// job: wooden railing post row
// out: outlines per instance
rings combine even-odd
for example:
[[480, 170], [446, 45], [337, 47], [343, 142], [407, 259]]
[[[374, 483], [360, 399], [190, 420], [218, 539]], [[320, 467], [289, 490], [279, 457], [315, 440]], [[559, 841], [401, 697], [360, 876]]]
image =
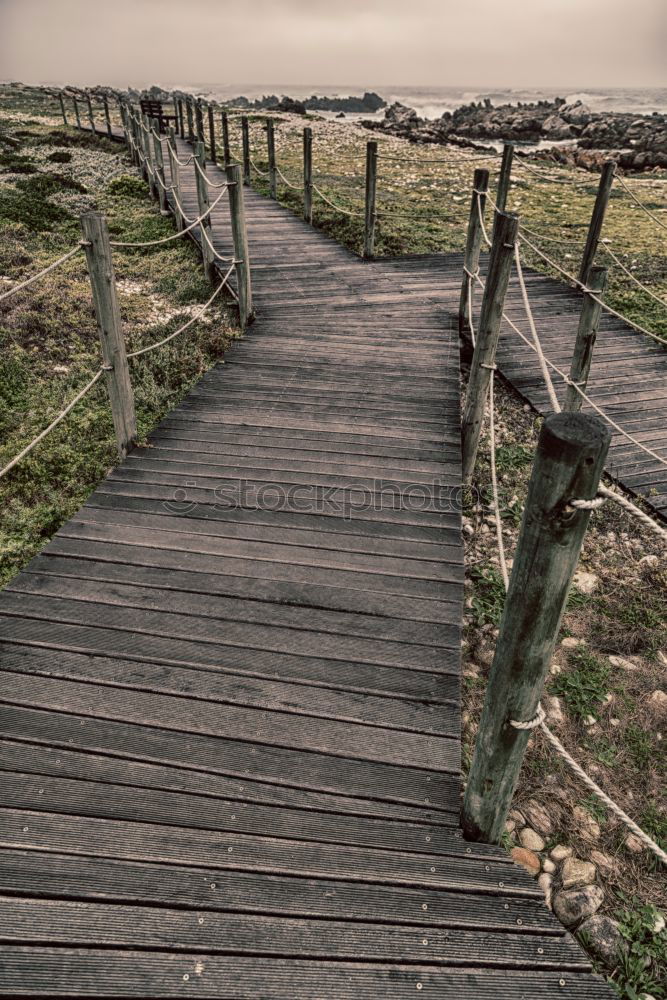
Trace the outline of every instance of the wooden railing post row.
[[243, 164], [243, 180], [245, 185], [250, 185], [251, 181], [250, 143], [249, 126], [248, 116], [241, 116], [242, 142]]
[[169, 141], [167, 146], [170, 169], [170, 181], [174, 197], [174, 203], [173, 210], [178, 230], [184, 229], [186, 224], [179, 207], [182, 203], [180, 181], [180, 168], [176, 152], [176, 131], [174, 127], [170, 125], [169, 130]]
[[270, 118], [266, 120], [267, 138], [268, 170], [269, 176], [269, 189], [271, 198], [277, 199], [277, 179], [276, 164], [275, 143], [274, 122]]
[[207, 107], [208, 115], [209, 144], [210, 148], [211, 160], [214, 164], [217, 164], [217, 156], [215, 130], [214, 113], [214, 109], [212, 103], [209, 102]]
[[228, 192], [233, 239], [239, 309], [240, 325], [245, 329], [253, 318], [253, 309], [249, 251], [244, 206], [243, 184], [242, 172], [239, 164], [230, 164], [225, 169], [228, 185]]
[[87, 103], [88, 115], [91, 127], [92, 132], [96, 135], [97, 131], [95, 123], [93, 110], [90, 92], [86, 90], [85, 94], [85, 98]]
[[462, 828], [466, 839], [498, 843], [502, 835], [531, 729], [512, 726], [512, 722], [537, 724], [539, 702], [591, 511], [569, 506], [572, 500], [590, 500], [595, 498], [610, 440], [610, 429], [599, 417], [575, 413], [551, 413], [546, 416], [540, 434], [496, 647], [490, 674], [472, 762], [467, 781], [462, 812]]
[[159, 202], [161, 214], [166, 215], [170, 215], [168, 197], [167, 197], [163, 150], [158, 120], [154, 118], [153, 123], [154, 134], [152, 134], [154, 158]]
[[[575, 345], [569, 375], [570, 381], [585, 391], [592, 361], [593, 351], [598, 331], [602, 307], [588, 292], [584, 291]], [[600, 299], [604, 293], [607, 281], [607, 268], [593, 265], [588, 274], [587, 287]], [[572, 412], [580, 410], [583, 400], [582, 396], [573, 385], [568, 384], [563, 409]]]
[[224, 167], [228, 166], [232, 161], [229, 137], [229, 125], [227, 112], [223, 110], [221, 113], [221, 130], [223, 146]]
[[107, 134], [111, 139], [112, 136], [112, 127], [109, 107], [107, 94], [105, 92], [102, 96], [106, 126]]
[[366, 153], [365, 198], [365, 220], [363, 257], [370, 260], [374, 255], [374, 245], [376, 221], [377, 158], [378, 150], [377, 141], [372, 140], [367, 142]]
[[511, 174], [515, 145], [511, 142], [505, 142], [503, 146], [503, 151], [496, 192], [496, 207], [498, 212], [504, 212], [506, 208], [511, 179]]
[[103, 361], [106, 371], [106, 378], [119, 454], [122, 458], [136, 441], [137, 433], [133, 391], [130, 378], [116, 288], [111, 249], [106, 219], [100, 212], [88, 212], [81, 217], [81, 225], [95, 311], [98, 325]]
[[59, 93], [59, 101], [64, 124], [66, 126], [68, 126], [68, 122], [62, 90]]
[[483, 237], [480, 215], [484, 216], [489, 180], [489, 169], [478, 168], [474, 170], [473, 186], [464, 259], [464, 270], [459, 307], [459, 330], [461, 334], [469, 332], [471, 328], [470, 303], [471, 295], [475, 288], [475, 281], [469, 276], [476, 274], [478, 270]]
[[578, 277], [580, 282], [586, 286], [589, 273], [595, 258], [613, 183], [616, 166], [615, 161], [611, 160], [605, 163], [602, 169], [597, 193], [594, 205]]
[[463, 485], [469, 485], [472, 478], [484, 415], [491, 373], [494, 365], [502, 318], [505, 297], [509, 281], [518, 229], [518, 215], [511, 213], [499, 213], [496, 222], [493, 244], [491, 249], [472, 363], [468, 382], [462, 427], [463, 473]]
[[[195, 144], [194, 155], [201, 172], [195, 165], [194, 169], [199, 210], [198, 214], [202, 215], [207, 212], [210, 206], [209, 190], [205, 179], [206, 171], [206, 155], [205, 144], [198, 140]], [[201, 248], [205, 274], [211, 283], [215, 282], [217, 275], [214, 257], [210, 248], [202, 234], [201, 241]], [[200, 226], [212, 241], [212, 223], [210, 213], [201, 221]]]
[[77, 99], [75, 95], [72, 95], [73, 105], [76, 120], [78, 129], [81, 130], [82, 128], [80, 116]]
[[303, 128], [303, 166], [304, 188], [304, 218], [311, 226], [313, 221], [312, 154], [312, 143], [313, 135], [311, 126]]

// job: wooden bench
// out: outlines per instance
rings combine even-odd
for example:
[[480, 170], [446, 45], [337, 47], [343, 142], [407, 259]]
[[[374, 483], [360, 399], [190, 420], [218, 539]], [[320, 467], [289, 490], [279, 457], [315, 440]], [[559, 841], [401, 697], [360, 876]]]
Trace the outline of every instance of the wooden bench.
[[166, 129], [169, 122], [177, 123], [177, 118], [176, 114], [170, 115], [166, 114], [163, 110], [162, 102], [154, 99], [142, 99], [140, 101], [140, 106], [141, 112], [149, 117], [157, 120], [159, 124], [159, 130], [162, 134]]

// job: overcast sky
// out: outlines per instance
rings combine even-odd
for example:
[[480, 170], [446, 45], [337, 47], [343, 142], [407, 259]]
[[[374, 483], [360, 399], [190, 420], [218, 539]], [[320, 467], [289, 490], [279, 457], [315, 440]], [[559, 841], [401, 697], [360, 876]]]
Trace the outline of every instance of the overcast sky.
[[126, 85], [180, 84], [343, 85], [358, 88], [387, 85], [490, 87], [631, 87], [667, 85], [667, 0], [474, 0], [270, 0], [75, 0], [0, 0], [0, 78], [37, 82]]

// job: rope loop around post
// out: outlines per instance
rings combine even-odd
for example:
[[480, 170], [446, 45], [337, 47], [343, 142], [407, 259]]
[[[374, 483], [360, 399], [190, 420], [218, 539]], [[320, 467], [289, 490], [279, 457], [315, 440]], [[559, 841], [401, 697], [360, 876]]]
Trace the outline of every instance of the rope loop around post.
[[542, 725], [546, 717], [546, 713], [542, 707], [541, 703], [538, 702], [537, 711], [533, 718], [527, 721], [510, 720], [509, 725], [517, 730], [526, 731], [532, 730]]

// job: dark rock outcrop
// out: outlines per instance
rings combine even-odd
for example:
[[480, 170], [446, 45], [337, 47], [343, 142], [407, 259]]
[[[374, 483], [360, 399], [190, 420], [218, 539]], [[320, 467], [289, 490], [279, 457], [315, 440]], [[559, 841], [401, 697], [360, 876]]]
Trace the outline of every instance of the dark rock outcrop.
[[327, 97], [314, 95], [302, 101], [297, 101], [289, 97], [283, 96], [270, 95], [251, 101], [245, 97], [239, 97], [227, 102], [232, 106], [258, 110], [273, 110], [294, 111], [295, 107], [304, 109], [295, 113], [304, 113], [308, 111], [326, 111], [356, 113], [373, 113], [387, 106], [385, 102], [378, 94], [366, 91], [362, 97]]

